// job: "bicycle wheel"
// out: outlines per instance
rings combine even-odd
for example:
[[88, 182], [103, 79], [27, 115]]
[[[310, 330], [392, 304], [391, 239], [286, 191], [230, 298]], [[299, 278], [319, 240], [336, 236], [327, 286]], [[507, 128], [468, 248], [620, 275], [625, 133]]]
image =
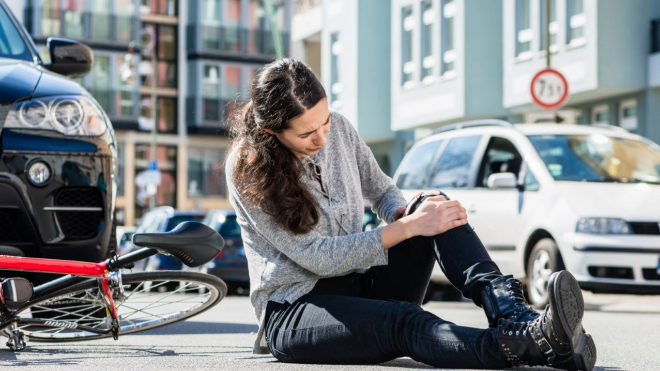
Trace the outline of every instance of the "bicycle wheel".
[[[218, 303], [226, 295], [227, 289], [226, 284], [220, 279], [211, 275], [194, 272], [168, 271], [122, 274], [122, 289], [113, 288], [113, 298], [118, 311], [120, 335], [148, 330], [176, 322], [198, 314]], [[60, 342], [98, 339], [111, 336], [111, 319], [107, 312], [102, 294], [96, 279], [90, 279], [28, 304], [19, 311], [18, 327], [31, 341], [44, 342]]]

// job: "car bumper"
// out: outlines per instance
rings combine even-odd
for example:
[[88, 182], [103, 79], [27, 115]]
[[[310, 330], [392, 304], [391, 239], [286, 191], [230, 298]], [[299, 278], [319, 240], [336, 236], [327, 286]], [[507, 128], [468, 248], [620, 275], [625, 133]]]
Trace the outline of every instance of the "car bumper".
[[572, 272], [583, 288], [603, 292], [614, 292], [660, 293], [660, 274], [658, 270], [660, 262], [660, 236], [623, 235], [597, 236], [575, 233], [569, 236], [568, 251], [563, 248], [562, 255], [567, 269]]
[[[112, 198], [111, 157], [96, 154], [41, 153], [3, 151], [0, 163], [0, 222], [3, 226], [0, 236], [0, 244], [19, 247], [28, 256], [91, 261], [99, 261], [106, 258], [112, 227], [113, 214]], [[36, 158], [48, 164], [53, 173], [52, 178], [46, 186], [38, 187], [28, 183], [22, 168], [18, 165], [27, 163]], [[69, 170], [73, 168], [78, 169], [74, 176]], [[16, 175], [16, 169], [21, 169]]]

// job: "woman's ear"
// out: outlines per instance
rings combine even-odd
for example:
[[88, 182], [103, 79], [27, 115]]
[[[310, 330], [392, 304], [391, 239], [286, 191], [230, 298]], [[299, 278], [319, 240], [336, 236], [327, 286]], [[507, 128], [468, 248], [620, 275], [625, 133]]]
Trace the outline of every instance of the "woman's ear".
[[275, 132], [269, 129], [264, 128], [263, 130], [267, 133], [271, 135], [275, 135]]

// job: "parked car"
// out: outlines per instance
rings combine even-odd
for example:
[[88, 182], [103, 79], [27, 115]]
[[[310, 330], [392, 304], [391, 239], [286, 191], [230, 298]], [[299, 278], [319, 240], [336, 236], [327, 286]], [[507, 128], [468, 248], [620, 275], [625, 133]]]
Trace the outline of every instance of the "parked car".
[[[409, 198], [420, 190], [440, 189], [467, 208], [469, 221], [503, 272], [512, 273], [526, 280], [529, 298], [534, 305], [541, 307], [547, 302], [547, 281], [552, 272], [564, 268], [572, 272], [584, 289], [600, 292], [660, 293], [660, 148], [656, 143], [617, 127], [556, 124], [529, 124], [513, 125], [505, 121], [487, 120], [451, 125], [416, 143], [405, 156], [395, 174], [395, 182]], [[433, 280], [441, 280], [442, 274], [437, 269]]]
[[[176, 210], [170, 206], [161, 206], [147, 212], [141, 219], [134, 233], [168, 232], [175, 228], [179, 224], [186, 221], [202, 221], [207, 214], [202, 211], [190, 211]], [[134, 270], [178, 270], [182, 269], [182, 264], [179, 259], [169, 255], [161, 254], [156, 254], [149, 258], [136, 263]], [[125, 254], [139, 248], [132, 243], [132, 242], [120, 245], [119, 255]]]
[[207, 272], [217, 276], [224, 280], [227, 284], [229, 293], [238, 293], [249, 292], [249, 276], [247, 260], [245, 253], [241, 236], [241, 230], [236, 218], [235, 211], [227, 209], [209, 211], [203, 222], [213, 228], [223, 237], [225, 244], [222, 252], [207, 265]]
[[0, 104], [2, 106], [0, 136], [0, 245], [17, 247], [16, 254], [38, 257], [99, 261], [104, 259], [116, 249], [115, 213], [117, 149], [111, 122], [97, 101], [82, 87], [69, 78], [85, 75], [91, 68], [93, 59], [90, 47], [75, 41], [50, 37], [46, 44], [51, 57], [48, 63], [42, 60], [31, 38], [4, 1], [0, 1]]

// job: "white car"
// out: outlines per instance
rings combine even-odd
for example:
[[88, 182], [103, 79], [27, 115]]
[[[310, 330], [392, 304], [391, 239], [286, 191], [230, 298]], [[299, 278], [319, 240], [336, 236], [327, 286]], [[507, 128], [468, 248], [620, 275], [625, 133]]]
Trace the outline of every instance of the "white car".
[[[513, 124], [497, 120], [482, 120], [451, 125], [416, 143], [405, 156], [393, 178], [408, 199], [421, 190], [441, 190], [453, 199], [459, 200], [468, 212], [468, 220], [504, 274], [512, 274], [526, 281], [530, 303], [542, 308], [547, 302], [547, 281], [551, 272], [564, 268], [573, 273], [584, 289], [601, 292], [660, 293], [660, 146], [647, 139], [613, 126], [595, 126], [560, 124]], [[432, 281], [444, 279], [441, 272], [436, 268]]]

